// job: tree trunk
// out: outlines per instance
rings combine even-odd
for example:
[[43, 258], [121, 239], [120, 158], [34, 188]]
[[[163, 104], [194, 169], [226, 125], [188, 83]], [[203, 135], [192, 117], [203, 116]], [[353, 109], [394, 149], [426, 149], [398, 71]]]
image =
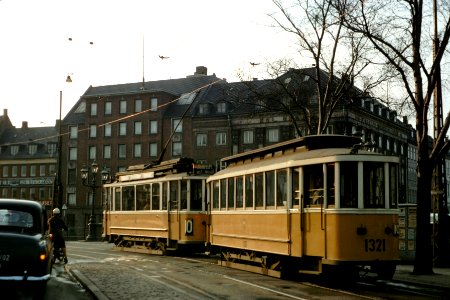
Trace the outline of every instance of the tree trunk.
[[431, 236], [430, 216], [431, 208], [431, 193], [433, 168], [433, 164], [428, 155], [428, 143], [426, 138], [422, 140], [418, 138], [418, 151], [417, 174], [417, 211], [416, 252], [413, 273], [418, 275], [421, 274], [433, 274], [433, 256]]

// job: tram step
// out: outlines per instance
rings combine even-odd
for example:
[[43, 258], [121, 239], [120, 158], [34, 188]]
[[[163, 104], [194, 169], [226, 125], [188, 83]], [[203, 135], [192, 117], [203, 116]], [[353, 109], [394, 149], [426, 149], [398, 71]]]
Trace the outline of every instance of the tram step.
[[321, 273], [320, 271], [312, 270], [299, 270], [299, 273], [303, 274], [316, 275], [320, 275]]

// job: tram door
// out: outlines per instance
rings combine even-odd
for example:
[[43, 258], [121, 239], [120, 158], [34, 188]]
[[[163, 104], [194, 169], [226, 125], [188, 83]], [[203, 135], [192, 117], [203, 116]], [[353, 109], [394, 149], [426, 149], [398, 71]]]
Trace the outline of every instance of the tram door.
[[327, 203], [328, 195], [331, 191], [327, 182], [330, 178], [327, 176], [327, 165], [321, 164], [304, 166], [302, 172], [303, 170], [302, 219], [302, 254], [310, 256], [324, 256], [325, 254], [326, 225], [325, 210]]

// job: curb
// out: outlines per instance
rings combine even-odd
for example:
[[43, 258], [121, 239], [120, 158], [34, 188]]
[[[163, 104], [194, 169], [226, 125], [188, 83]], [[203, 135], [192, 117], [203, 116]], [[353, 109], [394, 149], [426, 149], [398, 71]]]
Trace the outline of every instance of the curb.
[[109, 298], [101, 292], [99, 288], [90, 280], [78, 270], [74, 269], [73, 269], [69, 266], [65, 266], [66, 271], [76, 278], [79, 283], [97, 299], [100, 300], [109, 300]]

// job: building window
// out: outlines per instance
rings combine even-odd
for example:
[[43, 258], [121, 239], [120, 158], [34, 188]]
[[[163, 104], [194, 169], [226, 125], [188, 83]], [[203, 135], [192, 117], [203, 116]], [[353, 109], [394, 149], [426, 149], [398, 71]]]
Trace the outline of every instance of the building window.
[[95, 160], [96, 158], [96, 146], [89, 146], [89, 159], [91, 160]]
[[153, 98], [150, 100], [151, 104], [151, 111], [156, 112], [158, 107], [158, 100], [157, 98]]
[[154, 121], [150, 121], [150, 131], [149, 129], [150, 134], [157, 134], [158, 132], [158, 122], [153, 120]]
[[69, 138], [72, 139], [77, 139], [78, 135], [78, 130], [77, 126], [70, 126], [69, 129]]
[[105, 124], [104, 127], [104, 136], [107, 137], [111, 137], [112, 133], [112, 125], [110, 124]]
[[33, 155], [36, 154], [37, 150], [37, 144], [30, 144], [29, 146], [28, 144], [28, 149], [29, 155]]
[[254, 134], [253, 130], [245, 130], [243, 133], [243, 143], [246, 144], [252, 144], [254, 141]]
[[37, 169], [36, 165], [31, 165], [30, 168], [30, 175], [31, 177], [35, 177], [36, 175], [36, 169]]
[[173, 142], [172, 145], [172, 156], [181, 156], [182, 152], [182, 143], [180, 142]]
[[77, 148], [75, 147], [70, 147], [69, 150], [69, 160], [73, 161], [77, 160]]
[[49, 154], [53, 154], [56, 153], [57, 145], [56, 143], [51, 143], [47, 144], [47, 150]]
[[125, 136], [127, 133], [127, 124], [126, 122], [123, 122], [119, 123], [119, 135], [121, 136]]
[[77, 181], [76, 170], [75, 168], [71, 169], [68, 169], [67, 172], [67, 180], [68, 184], [72, 186], [76, 185]]
[[126, 114], [127, 112], [127, 101], [125, 100], [121, 100], [120, 103], [120, 114]]
[[68, 205], [71, 206], [76, 206], [76, 194], [74, 193], [68, 193], [67, 196]]
[[92, 138], [96, 138], [97, 136], [97, 126], [95, 125], [90, 125], [89, 130], [89, 137]]
[[142, 154], [142, 148], [141, 144], [134, 144], [134, 148], [133, 152], [134, 158], [141, 158]]
[[158, 152], [158, 150], [157, 143], [151, 143], [149, 146], [149, 156], [152, 157], [156, 157]]
[[183, 122], [182, 124], [182, 119], [173, 119], [172, 122], [172, 130], [178, 133], [181, 133], [182, 132], [182, 128]]
[[203, 147], [201, 146], [207, 146], [207, 134], [205, 133], [200, 133], [198, 134], [197, 135], [197, 146]]
[[27, 175], [27, 166], [23, 165], [21, 167], [21, 177], [26, 177]]
[[219, 132], [217, 133], [216, 134], [216, 145], [226, 145], [226, 132]]
[[110, 159], [111, 157], [111, 145], [104, 145], [103, 148], [103, 158], [106, 159]]
[[208, 114], [209, 112], [209, 105], [205, 103], [201, 104], [199, 106], [199, 114]]
[[18, 145], [14, 145], [12, 146], [11, 147], [11, 155], [17, 155], [19, 151], [19, 147]]
[[134, 122], [134, 134], [137, 135], [141, 135], [142, 133], [142, 123], [141, 121], [138, 121]]
[[119, 144], [118, 147], [118, 158], [121, 159], [125, 159], [126, 157], [126, 145], [124, 144]]
[[97, 114], [97, 103], [91, 103], [90, 108], [90, 115], [92, 116], [96, 116]]
[[270, 143], [278, 142], [279, 140], [279, 129], [277, 128], [269, 128], [267, 131], [267, 141]]
[[217, 104], [217, 112], [220, 113], [225, 113], [226, 111], [226, 104], [225, 102], [221, 102]]
[[111, 101], [106, 101], [104, 105], [105, 110], [104, 114], [107, 115], [111, 115], [112, 113], [112, 105]]
[[49, 175], [53, 175], [56, 174], [56, 165], [52, 164], [50, 165], [49, 166]]
[[141, 112], [142, 110], [142, 100], [140, 99], [135, 99], [135, 112]]
[[9, 166], [3, 166], [3, 177], [9, 177]]
[[16, 166], [12, 166], [12, 177], [17, 177], [18, 175], [18, 167]]
[[41, 176], [45, 176], [46, 174], [45, 169], [46, 171], [46, 166], [44, 165], [40, 165], [39, 171], [39, 175]]

